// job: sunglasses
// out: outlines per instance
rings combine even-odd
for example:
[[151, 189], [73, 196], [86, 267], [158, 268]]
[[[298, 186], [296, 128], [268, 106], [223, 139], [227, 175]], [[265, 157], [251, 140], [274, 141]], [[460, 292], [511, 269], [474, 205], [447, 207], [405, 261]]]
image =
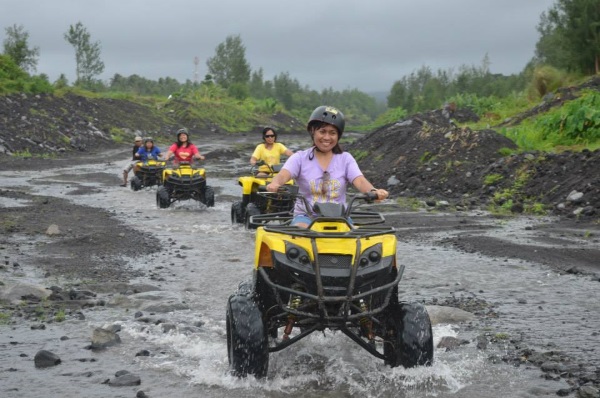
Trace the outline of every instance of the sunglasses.
[[274, 135], [265, 135], [265, 138], [273, 138], [276, 136]]
[[330, 180], [330, 174], [326, 171], [324, 171], [322, 179], [321, 189], [321, 193], [324, 195], [327, 194]]

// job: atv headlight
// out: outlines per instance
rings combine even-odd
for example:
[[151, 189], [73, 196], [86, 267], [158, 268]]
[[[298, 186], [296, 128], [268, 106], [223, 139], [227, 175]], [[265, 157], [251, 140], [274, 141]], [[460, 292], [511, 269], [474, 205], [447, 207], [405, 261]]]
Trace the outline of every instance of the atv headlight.
[[378, 264], [381, 260], [382, 256], [382, 244], [378, 243], [364, 251], [361, 255], [359, 262], [359, 267], [367, 267]]
[[304, 249], [288, 242], [286, 242], [286, 257], [291, 261], [302, 265], [306, 265], [310, 264], [310, 258], [307, 251]]

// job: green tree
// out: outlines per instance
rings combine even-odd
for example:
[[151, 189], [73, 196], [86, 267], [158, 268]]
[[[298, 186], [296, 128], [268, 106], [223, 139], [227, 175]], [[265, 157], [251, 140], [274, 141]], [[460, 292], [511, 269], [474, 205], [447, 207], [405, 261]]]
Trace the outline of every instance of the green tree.
[[225, 41], [219, 44], [215, 50], [215, 55], [207, 60], [208, 71], [213, 77], [216, 83], [226, 88], [235, 83], [247, 85], [249, 83], [251, 70], [245, 56], [245, 47], [239, 34], [234, 36], [228, 36]]
[[387, 97], [387, 104], [389, 108], [405, 107], [406, 105], [407, 92], [406, 83], [406, 78], [396, 81], [391, 88], [390, 93]]
[[294, 108], [295, 103], [294, 99], [301, 91], [301, 87], [298, 81], [290, 76], [288, 72], [283, 72], [273, 78], [273, 88], [275, 97], [279, 102], [283, 104], [286, 109], [291, 110]]
[[546, 63], [559, 68], [586, 73], [600, 73], [600, 5], [598, 0], [558, 0], [548, 11], [541, 14], [539, 24], [537, 28], [540, 35], [536, 48], [536, 56], [541, 63]]
[[264, 79], [264, 73], [262, 67], [257, 70], [258, 71], [253, 71], [251, 75], [249, 86], [249, 92], [251, 96], [255, 98], [262, 99], [266, 98], [265, 94]]
[[15, 25], [5, 28], [6, 37], [3, 43], [4, 50], [4, 54], [10, 56], [20, 68], [25, 71], [32, 72], [36, 71], [39, 53], [39, 47], [30, 47], [28, 42], [29, 38], [29, 34], [22, 25]]
[[68, 80], [65, 74], [61, 74], [57, 80], [53, 83], [55, 88], [58, 89], [63, 88], [68, 86]]
[[100, 42], [90, 42], [91, 35], [80, 21], [75, 26], [71, 25], [68, 31], [64, 35], [65, 40], [73, 46], [75, 50], [76, 66], [76, 75], [77, 79], [76, 83], [91, 84], [94, 77], [102, 73], [105, 66], [100, 57], [101, 51], [101, 47]]

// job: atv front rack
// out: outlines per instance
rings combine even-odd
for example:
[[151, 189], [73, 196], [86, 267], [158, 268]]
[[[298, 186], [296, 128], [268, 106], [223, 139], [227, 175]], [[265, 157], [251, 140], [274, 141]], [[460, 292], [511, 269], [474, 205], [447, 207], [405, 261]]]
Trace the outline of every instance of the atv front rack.
[[[275, 345], [268, 348], [270, 352], [279, 351], [300, 340], [315, 331], [333, 327], [339, 330], [375, 356], [385, 360], [384, 356], [349, 328], [348, 324], [359, 322], [367, 317], [376, 320], [374, 316], [384, 311], [390, 303], [391, 298], [403, 275], [404, 265], [397, 266], [394, 280], [385, 284], [372, 289], [354, 294], [354, 289], [359, 265], [358, 260], [360, 252], [360, 239], [357, 239], [357, 253], [356, 260], [352, 266], [346, 295], [326, 296], [321, 276], [321, 267], [318, 255], [315, 255], [314, 265], [317, 287], [317, 295], [278, 284], [272, 281], [266, 269], [261, 266], [258, 270], [261, 278], [273, 292], [277, 305], [282, 311], [273, 318], [281, 318], [282, 323], [291, 316], [307, 319], [311, 319], [316, 322], [311, 326], [301, 329], [301, 333], [279, 342]], [[383, 300], [378, 302], [376, 306], [366, 310], [359, 307], [356, 303], [378, 293], [384, 293]], [[292, 308], [282, 297], [282, 293], [292, 296], [298, 296], [310, 301], [306, 304], [303, 304], [296, 308]], [[326, 306], [332, 304], [339, 304], [339, 308], [336, 314], [330, 314]], [[316, 237], [313, 237], [312, 242], [313, 252], [317, 254]], [[316, 311], [311, 312], [307, 310], [316, 306]]]
[[[280, 233], [294, 236], [312, 238], [365, 238], [387, 234], [395, 234], [394, 227], [378, 225], [384, 222], [383, 218], [379, 213], [371, 212], [351, 212], [351, 219], [353, 223], [349, 224], [347, 219], [338, 217], [316, 217], [308, 228], [302, 228], [297, 226], [289, 225], [294, 217], [288, 212], [281, 212], [277, 213], [265, 214], [251, 216], [250, 222], [254, 225], [262, 226], [266, 232]], [[311, 226], [315, 223], [321, 222], [346, 223], [350, 226], [350, 230], [345, 232], [331, 231], [323, 232], [311, 230]]]

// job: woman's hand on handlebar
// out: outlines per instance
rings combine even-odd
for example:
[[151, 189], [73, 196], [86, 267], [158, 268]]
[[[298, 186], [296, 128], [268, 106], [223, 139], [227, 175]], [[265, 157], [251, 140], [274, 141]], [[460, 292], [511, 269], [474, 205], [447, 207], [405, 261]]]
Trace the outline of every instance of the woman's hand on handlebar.
[[374, 188], [368, 192], [369, 196], [374, 195], [373, 200], [377, 201], [381, 201], [387, 199], [389, 195], [389, 191], [382, 189], [378, 189]]
[[278, 190], [282, 186], [274, 181], [267, 185], [267, 191], [272, 192], [278, 192]]

